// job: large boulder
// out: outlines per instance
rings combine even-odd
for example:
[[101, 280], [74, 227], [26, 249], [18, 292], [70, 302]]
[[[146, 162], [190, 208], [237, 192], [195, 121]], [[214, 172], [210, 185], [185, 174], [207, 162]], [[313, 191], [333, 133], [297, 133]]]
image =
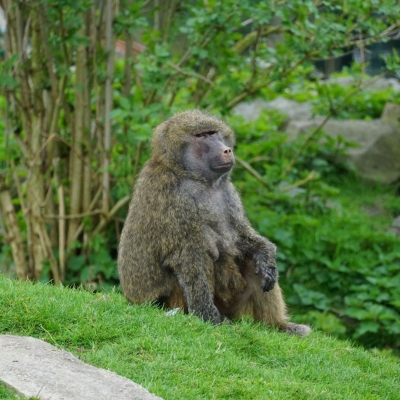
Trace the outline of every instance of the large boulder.
[[[347, 150], [347, 156], [362, 178], [373, 181], [387, 184], [392, 183], [400, 179], [400, 130], [393, 124], [380, 119], [368, 121], [364, 120], [338, 120], [330, 119], [323, 128], [324, 132], [331, 137], [336, 138], [340, 135], [348, 141], [355, 143], [358, 146]], [[319, 115], [313, 119], [308, 121], [291, 121], [287, 126], [286, 130], [291, 138], [301, 134], [308, 133], [315, 129], [320, 125], [324, 118]]]
[[399, 216], [395, 218], [391, 226], [388, 231], [395, 233], [400, 239], [400, 216]]
[[[365, 90], [376, 91], [381, 91], [385, 90], [390, 89], [396, 92], [400, 92], [400, 81], [395, 78], [381, 78], [377, 79], [371, 79], [367, 85]], [[331, 77], [325, 81], [328, 83], [337, 84], [341, 86], [348, 86], [357, 85], [358, 83], [355, 77], [351, 76], [346, 76], [344, 77]]]
[[[386, 184], [394, 182], [400, 179], [400, 104], [387, 103], [380, 119], [372, 120], [337, 120], [330, 118], [323, 128], [324, 132], [334, 138], [342, 136], [348, 141], [355, 143], [356, 147], [347, 150], [347, 158], [355, 167], [361, 177], [373, 181]], [[310, 103], [301, 103], [280, 97], [268, 102], [261, 99], [240, 103], [233, 109], [233, 113], [241, 115], [248, 121], [256, 120], [263, 110], [276, 110], [287, 116], [286, 125], [282, 128], [288, 135], [289, 140], [312, 131], [321, 125], [325, 117], [312, 115], [312, 107]]]
[[400, 104], [388, 102], [389, 103], [386, 103], [383, 111], [381, 117], [381, 119], [387, 122], [391, 123], [400, 127]]
[[280, 97], [268, 102], [260, 98], [247, 102], [240, 103], [232, 109], [233, 114], [240, 115], [248, 122], [255, 120], [259, 117], [262, 111], [267, 110], [276, 110], [287, 116], [287, 122], [294, 120], [309, 120], [312, 116], [312, 107], [310, 103], [305, 102], [301, 103], [281, 97]]

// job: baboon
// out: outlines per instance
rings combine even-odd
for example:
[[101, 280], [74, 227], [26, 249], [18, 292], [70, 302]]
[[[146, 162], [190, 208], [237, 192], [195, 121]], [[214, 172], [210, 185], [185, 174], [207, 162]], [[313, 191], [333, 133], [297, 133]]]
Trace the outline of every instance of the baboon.
[[220, 118], [194, 110], [179, 113], [166, 120], [155, 129], [152, 140], [152, 154], [140, 173], [137, 180], [119, 245], [118, 266], [121, 285], [126, 298], [133, 303], [153, 302], [167, 308], [181, 308], [215, 324], [249, 314], [256, 320], [278, 328], [283, 331], [303, 336], [310, 332], [309, 326], [289, 323], [286, 308], [278, 281], [278, 274], [275, 261], [276, 247], [252, 228], [245, 214], [240, 198], [230, 179], [230, 172], [235, 162], [232, 149], [235, 142], [233, 131]]

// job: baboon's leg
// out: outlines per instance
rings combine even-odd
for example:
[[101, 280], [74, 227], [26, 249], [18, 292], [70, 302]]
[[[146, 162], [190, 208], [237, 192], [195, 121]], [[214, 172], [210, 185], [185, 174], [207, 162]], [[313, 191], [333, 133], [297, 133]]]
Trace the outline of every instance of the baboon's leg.
[[179, 285], [176, 279], [172, 279], [169, 285], [169, 289], [166, 294], [160, 296], [155, 302], [155, 304], [166, 308], [167, 309], [182, 308], [186, 314], [187, 312], [187, 305], [184, 298], [182, 290]]
[[166, 308], [171, 309], [178, 308], [182, 308], [186, 314], [188, 311], [187, 305], [186, 303], [181, 289], [177, 284], [173, 289], [165, 304]]
[[288, 322], [287, 309], [280, 286], [276, 283], [271, 291], [263, 292], [261, 288], [261, 277], [256, 274], [246, 274], [247, 286], [244, 292], [240, 295], [234, 308], [232, 308], [233, 313], [232, 318], [236, 318], [240, 316], [251, 316], [256, 320], [271, 326], [279, 328], [280, 331], [298, 335], [299, 336], [304, 336], [311, 332], [311, 328], [305, 325]]
[[261, 277], [253, 273], [246, 276], [247, 286], [245, 290], [239, 298], [237, 303], [236, 316], [250, 315], [257, 321], [259, 321], [271, 326], [282, 327], [286, 326], [288, 320], [286, 307], [279, 284], [276, 283], [271, 291], [263, 292], [261, 286]]

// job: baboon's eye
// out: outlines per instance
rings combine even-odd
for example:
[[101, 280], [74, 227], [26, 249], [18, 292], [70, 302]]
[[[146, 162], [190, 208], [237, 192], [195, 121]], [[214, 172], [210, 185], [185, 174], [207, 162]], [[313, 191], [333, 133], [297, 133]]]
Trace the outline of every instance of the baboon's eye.
[[216, 131], [205, 131], [207, 132], [198, 133], [200, 134], [195, 134], [196, 137], [204, 137], [208, 135], [212, 135], [218, 132]]

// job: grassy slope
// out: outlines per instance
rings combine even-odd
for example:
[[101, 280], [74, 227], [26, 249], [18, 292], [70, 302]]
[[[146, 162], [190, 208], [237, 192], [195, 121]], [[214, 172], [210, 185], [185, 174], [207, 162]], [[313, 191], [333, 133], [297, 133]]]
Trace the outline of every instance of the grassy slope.
[[73, 290], [46, 285], [12, 281], [0, 275], [0, 333], [29, 335], [41, 338], [61, 348], [69, 350], [91, 364], [112, 370], [135, 381], [165, 399], [350, 399], [398, 399], [400, 391], [400, 362], [393, 358], [384, 358], [319, 333], [303, 339], [292, 337], [244, 320], [228, 326], [216, 327], [207, 324], [192, 316], [176, 315], [168, 318], [163, 311], [147, 306], [130, 306], [120, 294], [94, 294], [80, 290]]
[[0, 385], [0, 399], [3, 400], [13, 400], [20, 399], [20, 397], [18, 395], [14, 394], [14, 392], [5, 387], [1, 384]]

